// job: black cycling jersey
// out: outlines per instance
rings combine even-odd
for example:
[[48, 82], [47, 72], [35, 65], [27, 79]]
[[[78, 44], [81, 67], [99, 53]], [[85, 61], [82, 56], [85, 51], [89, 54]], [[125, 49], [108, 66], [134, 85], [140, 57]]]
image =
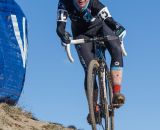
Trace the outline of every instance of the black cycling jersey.
[[88, 5], [87, 9], [86, 9], [82, 11], [77, 8], [75, 4], [74, 0], [59, 0], [58, 9], [58, 16], [57, 21], [59, 29], [58, 32], [59, 35], [62, 35], [65, 29], [65, 24], [67, 21], [68, 16], [71, 20], [72, 28], [72, 32], [76, 34], [74, 35], [78, 35], [85, 32], [86, 31], [92, 26], [90, 25], [98, 25], [100, 22], [105, 21], [112, 30], [115, 30], [116, 28], [117, 22], [116, 22], [113, 20], [107, 7], [102, 4], [99, 0], [90, 0], [89, 4]]

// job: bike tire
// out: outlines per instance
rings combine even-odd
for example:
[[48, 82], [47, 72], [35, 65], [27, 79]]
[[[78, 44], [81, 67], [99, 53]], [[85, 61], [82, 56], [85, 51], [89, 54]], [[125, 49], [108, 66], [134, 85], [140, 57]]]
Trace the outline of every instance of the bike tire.
[[103, 69], [103, 66], [99, 72], [99, 85], [101, 93], [100, 95], [101, 99], [101, 109], [102, 119], [104, 119], [104, 122], [102, 122], [103, 130], [113, 130], [114, 128], [114, 109], [111, 109], [112, 99], [113, 95], [112, 90], [112, 81], [111, 77], [110, 72], [106, 64], [106, 62]]
[[[106, 64], [105, 71], [105, 77], [104, 82], [101, 80], [103, 76], [102, 72], [99, 72], [99, 66], [100, 66], [97, 60], [92, 60], [89, 65], [88, 69], [87, 82], [87, 95], [89, 108], [89, 112], [92, 124], [91, 123], [92, 129], [93, 130], [97, 130], [97, 126], [95, 117], [94, 112], [93, 100], [94, 84], [95, 76], [98, 76], [99, 88], [99, 89], [103, 90], [103, 94], [102, 99], [104, 103], [103, 108], [104, 114], [103, 119], [104, 117], [104, 129], [107, 130], [114, 130], [114, 111], [113, 107], [112, 109], [108, 108], [112, 105], [112, 99], [113, 95], [112, 88], [112, 81], [109, 69], [108, 68]], [[104, 88], [101, 88], [103, 85]], [[106, 86], [106, 82], [107, 80], [107, 84]], [[102, 82], [103, 82], [103, 84], [102, 86]], [[107, 96], [104, 96], [105, 95]]]
[[95, 78], [96, 74], [95, 71], [98, 71], [99, 66], [99, 62], [98, 64], [97, 60], [92, 60], [89, 65], [88, 69], [87, 82], [87, 95], [88, 101], [89, 111], [90, 117], [92, 124], [91, 122], [92, 130], [97, 130], [96, 126], [96, 122], [94, 112], [93, 99], [94, 83]]

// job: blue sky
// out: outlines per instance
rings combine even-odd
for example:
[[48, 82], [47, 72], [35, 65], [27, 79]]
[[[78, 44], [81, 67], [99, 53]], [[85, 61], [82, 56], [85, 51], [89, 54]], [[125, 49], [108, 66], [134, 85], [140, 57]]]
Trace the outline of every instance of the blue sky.
[[[82, 128], [85, 130], [89, 130], [90, 128], [86, 121], [86, 117], [88, 113], [88, 109], [83, 86], [83, 78], [84, 74], [76, 53], [74, 47], [72, 47], [72, 51], [75, 62], [74, 64], [69, 63], [63, 47], [61, 47], [59, 39], [56, 34], [56, 22], [57, 6], [58, 0], [17, 0], [17, 1], [27, 16], [29, 25], [29, 37], [28, 60], [26, 79], [23, 92], [19, 101], [19, 105], [32, 112], [35, 116], [41, 120], [60, 123], [65, 126], [74, 125], [78, 128]], [[129, 1], [127, 0], [120, 1], [114, 0], [101, 0], [104, 4], [108, 6], [112, 16], [123, 25], [127, 28], [127, 35], [125, 38], [125, 46], [128, 53], [128, 56], [124, 58], [124, 74], [122, 91], [126, 96], [126, 104], [120, 109], [116, 111], [115, 120], [116, 130], [120, 129], [138, 130], [143, 129], [147, 130], [154, 129], [159, 129], [160, 105], [159, 99], [160, 99], [159, 91], [160, 91], [159, 84], [160, 78], [159, 74], [160, 58], [158, 58], [160, 55], [160, 25], [159, 27], [160, 20], [159, 9], [160, 1], [158, 0], [140, 0]], [[70, 27], [68, 25], [66, 30], [70, 31]], [[106, 57], [109, 57], [108, 53]]]

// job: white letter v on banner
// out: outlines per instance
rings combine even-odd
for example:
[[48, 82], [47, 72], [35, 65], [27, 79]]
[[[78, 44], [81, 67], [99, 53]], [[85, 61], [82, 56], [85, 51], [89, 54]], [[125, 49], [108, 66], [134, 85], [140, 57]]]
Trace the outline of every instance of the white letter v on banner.
[[[25, 68], [27, 56], [27, 44], [26, 29], [26, 19], [27, 18], [23, 17], [23, 22], [22, 20], [23, 24], [22, 22], [23, 28], [23, 41], [22, 43], [22, 38], [21, 37], [19, 28], [17, 19], [16, 15], [11, 15], [12, 22], [14, 30], [15, 35], [20, 48], [22, 59], [23, 63], [23, 67]], [[24, 45], [23, 43], [24, 41]]]

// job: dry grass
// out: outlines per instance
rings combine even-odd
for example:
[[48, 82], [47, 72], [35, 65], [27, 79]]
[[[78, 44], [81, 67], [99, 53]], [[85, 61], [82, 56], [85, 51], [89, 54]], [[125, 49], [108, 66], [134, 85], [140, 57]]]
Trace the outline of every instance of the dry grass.
[[66, 128], [62, 126], [64, 125], [52, 123], [39, 121], [37, 118], [35, 118], [31, 112], [27, 112], [22, 109], [21, 107], [16, 107], [10, 106], [6, 104], [0, 104], [0, 130], [75, 130], [71, 128]]

